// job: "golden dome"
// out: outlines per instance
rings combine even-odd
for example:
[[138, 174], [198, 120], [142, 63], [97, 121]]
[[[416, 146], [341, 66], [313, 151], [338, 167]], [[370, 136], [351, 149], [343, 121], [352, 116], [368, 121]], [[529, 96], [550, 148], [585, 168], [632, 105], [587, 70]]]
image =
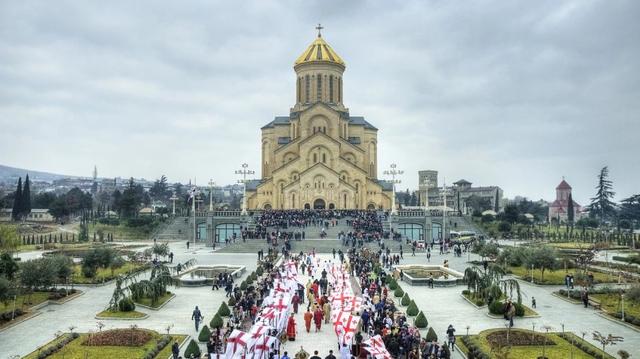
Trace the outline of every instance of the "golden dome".
[[309, 46], [296, 60], [294, 64], [295, 66], [300, 65], [305, 63], [324, 62], [339, 64], [343, 67], [346, 66], [344, 62], [340, 57], [320, 35], [309, 45]]

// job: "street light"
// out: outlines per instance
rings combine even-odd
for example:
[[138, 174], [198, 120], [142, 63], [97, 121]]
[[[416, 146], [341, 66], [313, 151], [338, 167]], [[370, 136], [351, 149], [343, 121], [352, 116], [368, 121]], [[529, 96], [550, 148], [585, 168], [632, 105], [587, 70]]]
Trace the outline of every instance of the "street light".
[[395, 201], [396, 200], [395, 189], [395, 184], [397, 184], [401, 183], [401, 179], [396, 179], [396, 176], [402, 175], [405, 172], [401, 170], [396, 170], [397, 166], [394, 162], [390, 166], [390, 170], [386, 170], [382, 173], [387, 176], [391, 176], [391, 180], [393, 193], [392, 198], [392, 205], [391, 214], [395, 214], [397, 213]]
[[168, 198], [173, 202], [172, 215], [175, 217], [176, 202], [179, 198], [176, 196], [175, 191], [172, 196], [172, 197]]
[[443, 199], [443, 210], [442, 214], [443, 218], [442, 231], [442, 238], [443, 246], [446, 239], [446, 221], [447, 201], [447, 196], [449, 192], [446, 186], [446, 182], [443, 177], [443, 187], [442, 191]]
[[194, 185], [190, 190], [189, 192], [189, 196], [192, 202], [193, 222], [193, 242], [195, 245], [196, 239], [196, 198], [199, 194], [200, 193], [198, 189], [195, 185], [195, 182]]
[[251, 175], [256, 173], [252, 170], [249, 170], [249, 166], [246, 162], [241, 165], [242, 169], [240, 170], [236, 170], [234, 174], [241, 175], [243, 179], [239, 179], [238, 182], [243, 184], [243, 192], [242, 211], [241, 215], [247, 215], [246, 187], [247, 179], [247, 175]]
[[212, 180], [214, 179], [210, 179], [209, 183], [208, 183], [210, 187], [210, 199], [209, 208], [209, 212], [213, 212], [213, 187], [215, 186], [215, 182]]

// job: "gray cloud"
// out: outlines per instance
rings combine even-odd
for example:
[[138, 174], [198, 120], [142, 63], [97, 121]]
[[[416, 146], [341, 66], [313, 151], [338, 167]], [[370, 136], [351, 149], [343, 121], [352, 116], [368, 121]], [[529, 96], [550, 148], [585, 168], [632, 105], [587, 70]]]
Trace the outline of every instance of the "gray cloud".
[[640, 10], [638, 1], [488, 1], [464, 3], [446, 1], [344, 2], [255, 1], [242, 3], [201, 1], [184, 3], [151, 1], [125, 2], [0, 2], [0, 163], [29, 168], [75, 174], [88, 174], [96, 163], [102, 175], [155, 178], [165, 173], [172, 180], [215, 178], [218, 183], [235, 182], [233, 171], [244, 161], [259, 169], [259, 128], [275, 115], [286, 114], [294, 99], [293, 61], [314, 38], [314, 25], [323, 22], [325, 38], [346, 61], [345, 100], [353, 115], [365, 115], [379, 130], [381, 168], [394, 161], [407, 172], [401, 187], [416, 187], [418, 169], [439, 169], [449, 182], [463, 177], [481, 185], [498, 184], [511, 196], [519, 194], [535, 198], [552, 198], [554, 188], [563, 174], [574, 187], [575, 198], [584, 204], [591, 195], [599, 167], [609, 165], [619, 198], [639, 192], [635, 180], [640, 174], [637, 139], [640, 128], [639, 82], [640, 26], [636, 20]]

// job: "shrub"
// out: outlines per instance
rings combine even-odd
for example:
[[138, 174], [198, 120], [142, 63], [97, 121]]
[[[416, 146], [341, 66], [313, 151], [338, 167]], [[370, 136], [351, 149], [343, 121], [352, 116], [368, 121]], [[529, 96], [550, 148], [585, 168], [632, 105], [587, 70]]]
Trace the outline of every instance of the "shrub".
[[416, 327], [421, 328], [425, 328], [428, 326], [428, 322], [425, 316], [421, 310], [415, 319], [414, 323]]
[[241, 290], [246, 290], [248, 285], [247, 286], [247, 282], [246, 281], [242, 281], [240, 287]]
[[201, 356], [201, 352], [199, 347], [197, 343], [192, 339], [189, 343], [184, 353], [184, 357], [187, 358], [195, 357], [198, 358]]
[[87, 265], [83, 265], [82, 268], [82, 272], [83, 276], [87, 278], [94, 278], [97, 272], [97, 268], [93, 266]]
[[204, 325], [201, 330], [199, 334], [198, 339], [201, 342], [207, 342], [209, 339], [211, 335], [211, 332], [207, 326], [208, 325]]
[[397, 282], [392, 278], [390, 277], [388, 281], [388, 286], [390, 290], [395, 290], [398, 286]]
[[415, 316], [417, 315], [419, 311], [417, 306], [415, 302], [412, 299], [408, 307], [407, 308], [407, 315], [411, 316]]
[[236, 305], [236, 301], [234, 296], [231, 296], [228, 301], [228, 306], [230, 307], [234, 307]]
[[211, 320], [209, 324], [209, 327], [212, 329], [218, 329], [223, 327], [224, 323], [222, 318], [219, 314], [215, 314], [213, 318]]
[[127, 312], [134, 311], [135, 309], [135, 304], [131, 298], [129, 297], [124, 297], [118, 304], [118, 309], [122, 312]]
[[219, 309], [217, 313], [218, 314], [222, 317], [226, 317], [230, 316], [231, 313], [229, 308], [225, 302], [222, 302]]
[[264, 272], [263, 271], [262, 267], [260, 265], [256, 270], [257, 277], [258, 276], [262, 276]]
[[525, 309], [523, 305], [518, 303], [514, 303], [515, 307], [515, 315], [518, 317], [523, 317], [525, 314]]
[[468, 290], [464, 290], [463, 289], [462, 294], [466, 296], [470, 295], [470, 290], [466, 289]]
[[426, 340], [427, 342], [436, 341], [437, 343], [438, 337], [433, 328], [434, 327], [430, 327], [427, 333], [426, 338]]
[[402, 297], [404, 294], [404, 292], [401, 287], [398, 286], [395, 290], [394, 292], [394, 296], [398, 298]]
[[403, 297], [402, 296], [401, 304], [404, 306], [408, 306], [410, 304], [411, 300], [408, 294], [409, 293], [405, 293]]
[[495, 300], [489, 304], [488, 307], [490, 313], [492, 314], [499, 315], [503, 315], [504, 313], [504, 307], [503, 303], [497, 300]]

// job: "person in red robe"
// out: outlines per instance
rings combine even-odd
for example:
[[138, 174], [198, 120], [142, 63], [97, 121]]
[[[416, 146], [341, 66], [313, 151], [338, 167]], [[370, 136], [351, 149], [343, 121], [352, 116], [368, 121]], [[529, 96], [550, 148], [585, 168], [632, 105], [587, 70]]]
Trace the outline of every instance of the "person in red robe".
[[304, 317], [305, 325], [307, 333], [311, 332], [310, 331], [311, 325], [311, 321], [313, 317], [313, 315], [308, 307], [306, 314], [305, 312]]
[[287, 336], [289, 341], [295, 341], [296, 335], [296, 324], [293, 312], [288, 320], [287, 329]]
[[322, 311], [318, 306], [314, 312], [313, 316], [316, 329], [316, 332], [320, 331], [321, 327], [321, 325], [324, 315], [323, 311]]
[[295, 315], [296, 314], [298, 313], [298, 307], [300, 302], [300, 298], [297, 293], [295, 293], [292, 299], [292, 302]]

